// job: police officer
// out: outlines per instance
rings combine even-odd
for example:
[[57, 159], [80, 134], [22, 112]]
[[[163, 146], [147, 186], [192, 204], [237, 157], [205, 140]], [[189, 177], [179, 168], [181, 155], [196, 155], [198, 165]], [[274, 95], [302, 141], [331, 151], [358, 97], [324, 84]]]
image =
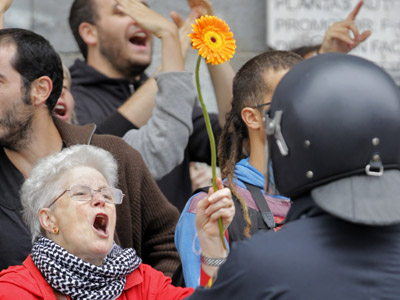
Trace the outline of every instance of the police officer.
[[272, 162], [276, 186], [282, 194], [291, 198], [293, 203], [288, 215], [286, 225], [278, 232], [258, 233], [248, 240], [233, 245], [227, 261], [219, 270], [218, 277], [211, 289], [199, 289], [190, 299], [399, 299], [400, 284], [400, 91], [389, 75], [374, 63], [352, 55], [337, 53], [328, 53], [311, 58], [294, 66], [278, 85], [273, 98], [270, 112], [266, 117], [266, 130], [270, 147], [268, 154]]

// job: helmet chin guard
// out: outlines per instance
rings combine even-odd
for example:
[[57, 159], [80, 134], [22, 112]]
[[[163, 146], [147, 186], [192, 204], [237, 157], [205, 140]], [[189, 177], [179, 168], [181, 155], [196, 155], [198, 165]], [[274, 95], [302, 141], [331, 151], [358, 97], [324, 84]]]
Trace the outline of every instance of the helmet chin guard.
[[288, 154], [288, 148], [284, 139], [282, 135], [281, 129], [282, 111], [276, 111], [273, 119], [270, 119], [267, 115], [266, 122], [266, 134], [268, 135], [272, 135], [275, 137], [276, 143], [279, 149], [282, 156], [287, 156]]
[[[269, 116], [268, 111], [265, 112], [265, 117], [263, 118], [265, 130], [267, 136], [269, 135], [274, 136], [278, 147], [282, 156], [288, 156], [288, 148], [282, 134], [280, 125], [282, 117], [282, 111], [277, 111], [274, 118], [272, 120]], [[270, 147], [268, 141], [265, 144], [265, 162], [266, 164], [264, 169], [265, 171], [265, 182], [266, 180], [264, 187], [266, 195], [269, 189], [270, 178], [271, 174], [269, 173], [270, 157]]]

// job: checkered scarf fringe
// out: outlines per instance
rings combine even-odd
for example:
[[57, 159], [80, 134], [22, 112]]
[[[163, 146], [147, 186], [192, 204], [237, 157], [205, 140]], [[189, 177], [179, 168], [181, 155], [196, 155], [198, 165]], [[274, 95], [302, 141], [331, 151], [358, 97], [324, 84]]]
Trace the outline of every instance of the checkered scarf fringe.
[[141, 264], [141, 260], [136, 254], [135, 249], [123, 249], [114, 243], [113, 248], [104, 260], [102, 266], [97, 266], [87, 262], [73, 255], [51, 240], [43, 236], [39, 236], [34, 243], [31, 254], [32, 260], [52, 288], [68, 296], [73, 300], [84, 299], [96, 299], [107, 300], [116, 299], [122, 292], [126, 283], [126, 276], [134, 271]]

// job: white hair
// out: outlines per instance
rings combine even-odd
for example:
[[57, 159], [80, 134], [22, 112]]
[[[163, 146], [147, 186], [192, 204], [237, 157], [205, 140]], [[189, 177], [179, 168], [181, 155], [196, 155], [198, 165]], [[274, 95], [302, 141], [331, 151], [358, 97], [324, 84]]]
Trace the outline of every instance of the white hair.
[[76, 145], [64, 149], [56, 154], [47, 157], [39, 161], [32, 170], [29, 177], [22, 186], [20, 192], [21, 201], [23, 208], [23, 219], [31, 233], [33, 242], [41, 232], [41, 227], [38, 216], [41, 209], [46, 207], [58, 196], [65, 190], [64, 185], [68, 179], [65, 175], [74, 168], [80, 166], [86, 166], [97, 170], [104, 176], [107, 182], [111, 187], [115, 187], [117, 183], [118, 171], [117, 162], [109, 152], [98, 147], [87, 145]]

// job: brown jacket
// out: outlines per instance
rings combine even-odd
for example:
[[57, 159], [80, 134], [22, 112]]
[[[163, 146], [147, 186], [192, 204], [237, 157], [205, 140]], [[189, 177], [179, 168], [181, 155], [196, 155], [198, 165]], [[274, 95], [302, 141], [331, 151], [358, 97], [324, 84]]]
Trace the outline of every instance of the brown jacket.
[[119, 182], [118, 186], [125, 195], [123, 203], [117, 207], [116, 242], [125, 248], [130, 247], [135, 249], [144, 262], [163, 272], [170, 277], [177, 267], [180, 261], [174, 242], [174, 230], [179, 217], [179, 212], [164, 196], [153, 179], [140, 154], [120, 138], [110, 135], [102, 135], [94, 134], [95, 128], [94, 123], [83, 126], [71, 125], [54, 118], [55, 123], [65, 144], [69, 146], [76, 144], [88, 144], [100, 147], [112, 153], [118, 163]]

